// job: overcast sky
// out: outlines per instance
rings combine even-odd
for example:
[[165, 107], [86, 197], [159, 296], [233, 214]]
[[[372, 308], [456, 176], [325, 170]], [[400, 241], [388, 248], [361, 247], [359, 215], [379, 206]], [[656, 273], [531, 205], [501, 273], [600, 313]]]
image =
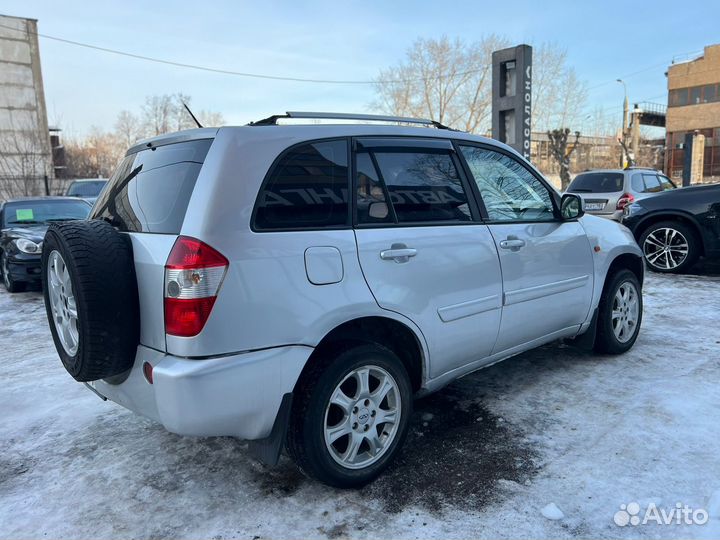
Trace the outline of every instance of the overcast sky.
[[[551, 41], [568, 50], [569, 62], [589, 87], [588, 113], [598, 106], [620, 115], [623, 93], [618, 77], [626, 79], [630, 101], [666, 102], [666, 64], [689, 53], [700, 53], [705, 45], [720, 42], [720, 2], [542, 1], [361, 1], [174, 1], [146, 1], [100, 2], [3, 0], [0, 13], [39, 19], [39, 33], [128, 52], [228, 70], [307, 78], [367, 80], [375, 78], [380, 70], [399, 61], [416, 37], [458, 36], [470, 41], [492, 32], [508, 37], [512, 42], [534, 44]], [[180, 92], [192, 95], [194, 108], [220, 111], [229, 124], [238, 124], [288, 110], [368, 111], [374, 96], [372, 85], [327, 85], [250, 79], [156, 64], [40, 38], [41, 60], [50, 123], [60, 125], [68, 134], [81, 135], [93, 125], [110, 130], [120, 109], [138, 110], [147, 95]]]

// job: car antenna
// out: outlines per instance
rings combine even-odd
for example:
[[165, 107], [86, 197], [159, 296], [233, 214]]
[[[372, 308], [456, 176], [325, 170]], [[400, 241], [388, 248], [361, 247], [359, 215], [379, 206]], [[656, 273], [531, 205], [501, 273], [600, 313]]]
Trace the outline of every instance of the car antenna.
[[198, 128], [204, 128], [192, 112], [186, 103], [183, 101], [182, 103], [184, 107], [196, 124]]

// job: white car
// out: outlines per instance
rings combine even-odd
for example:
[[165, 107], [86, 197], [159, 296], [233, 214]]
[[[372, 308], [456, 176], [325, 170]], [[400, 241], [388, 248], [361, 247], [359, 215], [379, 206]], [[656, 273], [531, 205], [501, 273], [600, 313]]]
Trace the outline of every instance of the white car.
[[[620, 354], [634, 345], [642, 321], [643, 254], [625, 226], [584, 214], [578, 195], [559, 196], [533, 166], [506, 145], [423, 120], [360, 116], [354, 125], [349, 114], [289, 113], [246, 126], [196, 129], [149, 139], [130, 148], [86, 221], [52, 225], [44, 240], [42, 273], [48, 318], [57, 350], [69, 373], [101, 396], [162, 423], [168, 430], [183, 435], [236, 437], [249, 440], [252, 453], [273, 464], [284, 446], [305, 473], [334, 486], [358, 486], [376, 477], [398, 452], [408, 428], [413, 398], [439, 389], [467, 373], [560, 338], [578, 338], [603, 353]], [[343, 124], [278, 125], [278, 118], [340, 120]]]

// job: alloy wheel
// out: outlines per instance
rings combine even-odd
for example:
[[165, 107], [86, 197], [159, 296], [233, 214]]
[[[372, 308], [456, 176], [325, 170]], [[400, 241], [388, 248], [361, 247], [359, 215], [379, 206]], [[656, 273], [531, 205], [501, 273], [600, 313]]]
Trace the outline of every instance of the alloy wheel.
[[627, 343], [635, 334], [640, 314], [639, 305], [639, 294], [634, 284], [629, 281], [624, 281], [618, 288], [613, 299], [612, 312], [612, 324], [613, 332], [618, 341], [622, 343]]
[[337, 385], [330, 398], [325, 412], [324, 425], [324, 436], [326, 447], [333, 459], [342, 466], [349, 469], [359, 469], [367, 467], [377, 462], [392, 444], [399, 430], [401, 415], [401, 399], [398, 384], [389, 372], [378, 366], [369, 365], [354, 369]]
[[70, 356], [74, 356], [78, 350], [79, 340], [77, 307], [68, 269], [60, 253], [54, 250], [50, 254], [48, 258], [47, 279], [49, 290], [49, 296], [54, 324], [60, 341], [66, 353]]
[[689, 252], [689, 246], [688, 241], [684, 235], [679, 231], [675, 229], [667, 227], [663, 227], [655, 230], [648, 234], [643, 243], [643, 251], [647, 261], [651, 266], [663, 270], [671, 270], [676, 268], [686, 260]]

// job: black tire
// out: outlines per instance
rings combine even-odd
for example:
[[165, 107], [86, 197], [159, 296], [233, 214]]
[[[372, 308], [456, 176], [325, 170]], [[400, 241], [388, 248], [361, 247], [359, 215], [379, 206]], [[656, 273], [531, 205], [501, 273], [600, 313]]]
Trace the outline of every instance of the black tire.
[[[690, 226], [678, 221], [663, 221], [650, 225], [641, 235], [638, 243], [643, 251], [648, 268], [658, 273], [684, 273], [695, 264], [700, 255], [701, 245], [696, 233]], [[655, 256], [661, 249], [647, 239], [651, 235], [658, 235], [661, 239], [665, 238], [666, 230], [675, 232], [673, 242], [679, 243], [683, 237], [687, 245], [687, 254], [684, 259], [675, 266], [670, 268], [671, 264], [676, 262], [677, 254], [673, 257], [667, 255]]]
[[[378, 344], [352, 344], [343, 350], [337, 350], [321, 359], [303, 374], [296, 388], [287, 439], [287, 451], [300, 469], [309, 476], [332, 486], [345, 488], [362, 486], [377, 477], [388, 465], [400, 450], [406, 436], [412, 411], [412, 391], [409, 376], [400, 359], [390, 350]], [[364, 468], [353, 469], [342, 466], [332, 456], [325, 443], [324, 431], [325, 423], [325, 412], [332, 394], [337, 386], [354, 370], [364, 366], [377, 366], [388, 372], [396, 382], [400, 401], [400, 417], [394, 437], [377, 460]], [[380, 429], [374, 425], [372, 429]]]
[[[594, 347], [597, 352], [612, 354], [621, 354], [632, 348], [638, 336], [642, 321], [643, 305], [641, 285], [636, 275], [628, 269], [622, 269], [608, 277], [601, 298], [598, 312], [597, 329], [597, 335]], [[633, 327], [632, 333], [627, 341], [618, 339], [613, 329], [613, 304], [615, 297], [622, 284], [631, 283], [637, 293], [638, 309], [637, 323]]]
[[26, 282], [19, 282], [13, 279], [8, 269], [7, 254], [3, 251], [0, 255], [0, 273], [2, 273], [3, 283], [6, 290], [10, 293], [15, 293], [24, 291], [26, 288]]
[[[139, 316], [137, 287], [130, 241], [106, 222], [98, 220], [53, 223], [46, 232], [42, 256], [42, 284], [47, 315], [54, 343], [63, 364], [69, 373], [78, 381], [84, 382], [108, 378], [127, 372], [133, 365], [139, 338]], [[71, 355], [63, 346], [53, 317], [48, 280], [48, 260], [55, 250], [62, 257], [69, 274], [77, 310], [77, 351]]]

